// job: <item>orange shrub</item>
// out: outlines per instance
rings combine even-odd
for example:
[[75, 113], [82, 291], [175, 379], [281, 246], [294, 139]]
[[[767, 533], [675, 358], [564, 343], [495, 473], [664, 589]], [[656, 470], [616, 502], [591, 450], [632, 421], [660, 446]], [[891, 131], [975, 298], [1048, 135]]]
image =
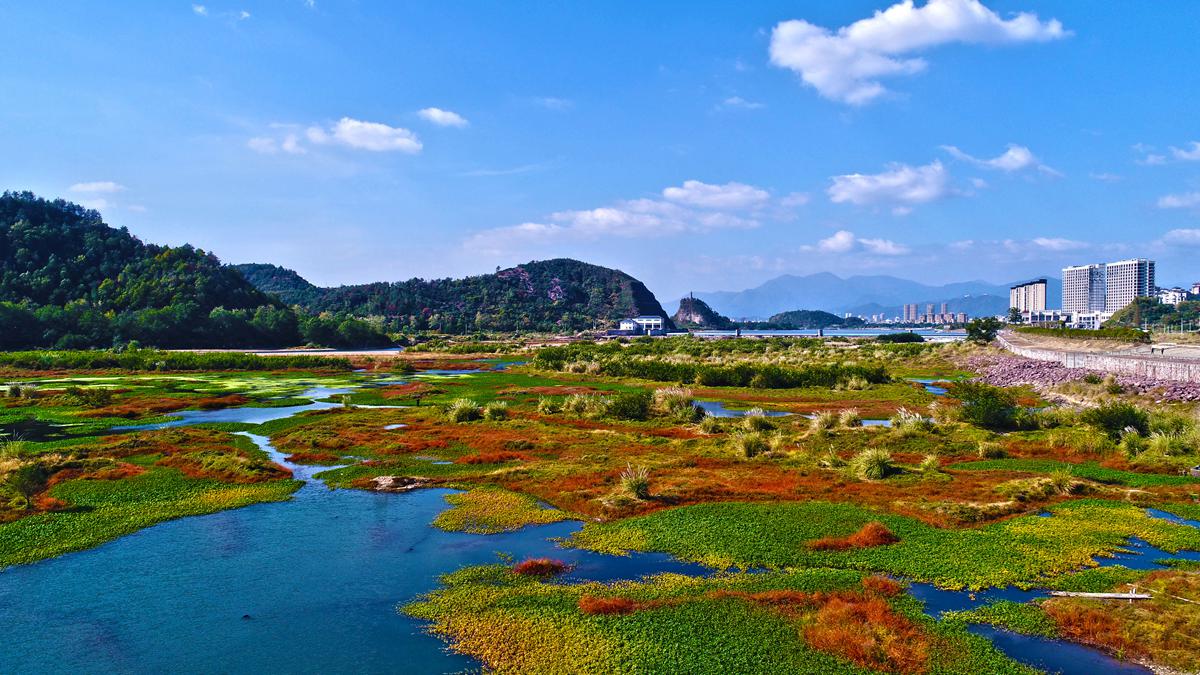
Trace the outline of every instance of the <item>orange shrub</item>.
[[903, 588], [902, 584], [892, 579], [886, 577], [875, 575], [863, 579], [862, 584], [865, 591], [886, 597], [893, 597], [899, 594]]
[[578, 605], [581, 612], [590, 615], [623, 615], [632, 613], [643, 608], [642, 604], [629, 598], [602, 598], [583, 594], [580, 598]]
[[524, 560], [513, 567], [513, 572], [520, 575], [543, 577], [555, 576], [569, 570], [570, 566], [563, 562], [558, 560], [547, 558], [537, 558]]
[[1113, 615], [1100, 609], [1082, 605], [1075, 601], [1064, 601], [1052, 600], [1043, 604], [1043, 608], [1056, 625], [1063, 636], [1083, 643], [1095, 645], [1110, 651], [1128, 654], [1140, 654], [1141, 650], [1138, 644], [1128, 638], [1122, 628], [1121, 622]]
[[846, 537], [828, 537], [809, 542], [807, 546], [812, 550], [840, 551], [855, 548], [867, 548], [895, 543], [900, 539], [884, 525], [876, 521], [866, 523], [859, 531]]
[[814, 623], [807, 627], [804, 633], [807, 643], [815, 649], [843, 657], [862, 667], [878, 671], [898, 673], [922, 673], [928, 670], [928, 640], [922, 631], [908, 618], [896, 613], [884, 598], [860, 595], [856, 597], [840, 594], [831, 599], [817, 611]]

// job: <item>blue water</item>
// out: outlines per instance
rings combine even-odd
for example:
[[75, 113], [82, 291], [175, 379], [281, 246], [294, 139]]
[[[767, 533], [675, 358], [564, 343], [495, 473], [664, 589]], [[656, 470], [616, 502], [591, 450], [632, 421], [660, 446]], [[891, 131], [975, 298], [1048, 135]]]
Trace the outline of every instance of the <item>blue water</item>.
[[[442, 642], [423, 633], [421, 624], [397, 612], [396, 606], [438, 586], [438, 575], [464, 566], [496, 562], [498, 551], [519, 559], [549, 555], [575, 565], [569, 579], [609, 581], [665, 572], [704, 574], [712, 570], [655, 553], [617, 557], [558, 547], [549, 539], [569, 536], [582, 526], [577, 522], [564, 522], [492, 536], [442, 532], [427, 525], [447, 506], [443, 498], [453, 491], [437, 489], [395, 494], [329, 489], [311, 480], [291, 500], [167, 522], [94, 549], [0, 572], [0, 673], [159, 673], [180, 671], [236, 673], [455, 672], [480, 667], [472, 660], [446, 652]], [[291, 467], [301, 480], [329, 467]], [[246, 434], [262, 446], [266, 438]]]
[[[961, 340], [966, 338], [966, 332], [961, 330], [907, 329], [839, 329], [828, 328], [823, 330], [823, 336], [828, 337], [870, 337], [901, 332], [912, 332], [927, 338], [947, 340]], [[745, 337], [813, 337], [818, 335], [817, 329], [806, 329], [804, 330], [743, 330], [739, 333]], [[692, 331], [692, 334], [701, 337], [726, 337], [735, 335], [735, 331], [709, 330]]]
[[[723, 401], [702, 401], [698, 400], [694, 402], [696, 406], [704, 410], [706, 414], [710, 415], [714, 417], [724, 418], [745, 417], [749, 409], [728, 409]], [[793, 413], [781, 411], [764, 411], [764, 416], [769, 417], [781, 417], [793, 415]]]
[[933, 384], [939, 382], [944, 382], [947, 380], [941, 379], [906, 378], [908, 381], [922, 384], [924, 388], [927, 392], [936, 396], [944, 396], [948, 394], [948, 389], [944, 387]]
[[167, 415], [172, 419], [166, 422], [144, 425], [132, 425], [113, 427], [112, 431], [152, 430], [206, 423], [235, 423], [260, 424], [309, 411], [337, 407], [342, 404], [315, 400], [349, 393], [354, 390], [322, 387], [312, 387], [297, 397], [311, 399], [310, 403], [296, 406], [278, 407], [247, 407], [210, 410], [183, 411]]
[[1080, 645], [1039, 637], [1023, 635], [985, 625], [973, 625], [968, 628], [973, 633], [988, 638], [999, 648], [1015, 660], [1046, 671], [1063, 675], [1130, 674], [1144, 675], [1152, 672], [1146, 667], [1117, 660], [1098, 650]]

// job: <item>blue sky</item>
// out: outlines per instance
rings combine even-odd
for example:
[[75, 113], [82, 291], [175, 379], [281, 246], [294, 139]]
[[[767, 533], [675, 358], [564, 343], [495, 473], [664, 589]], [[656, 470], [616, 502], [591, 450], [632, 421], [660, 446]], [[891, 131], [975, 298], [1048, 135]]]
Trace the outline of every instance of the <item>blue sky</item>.
[[620, 268], [646, 281], [666, 304], [690, 290], [734, 290], [786, 273], [885, 273], [928, 282], [980, 279], [1001, 282], [1057, 272], [1062, 265], [1149, 255], [1159, 261], [1160, 283], [1200, 280], [1200, 39], [1200, 3], [1184, 0], [1132, 3], [1014, 0], [942, 0], [892, 6], [886, 1], [715, 3], [377, 2], [338, 0], [80, 2], [20, 3], [0, 0], [1, 186], [87, 203], [149, 242], [196, 244], [230, 262], [275, 261], [321, 284], [469, 275], [535, 259], [566, 256]]

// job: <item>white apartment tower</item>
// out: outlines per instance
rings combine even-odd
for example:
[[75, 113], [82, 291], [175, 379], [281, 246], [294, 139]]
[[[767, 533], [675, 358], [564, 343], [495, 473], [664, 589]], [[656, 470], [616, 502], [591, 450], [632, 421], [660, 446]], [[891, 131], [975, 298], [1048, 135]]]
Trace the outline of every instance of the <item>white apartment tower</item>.
[[1092, 264], [1090, 265], [1074, 266], [1063, 268], [1063, 295], [1062, 308], [1064, 312], [1081, 313], [1105, 311], [1106, 301], [1106, 283], [1105, 264]]
[[1129, 305], [1135, 298], [1152, 296], [1156, 294], [1155, 275], [1155, 261], [1140, 258], [1108, 263], [1105, 267], [1106, 287], [1104, 312], [1115, 312]]
[[1045, 311], [1046, 307], [1047, 279], [1038, 279], [1010, 287], [1010, 308], [1017, 308], [1021, 313]]

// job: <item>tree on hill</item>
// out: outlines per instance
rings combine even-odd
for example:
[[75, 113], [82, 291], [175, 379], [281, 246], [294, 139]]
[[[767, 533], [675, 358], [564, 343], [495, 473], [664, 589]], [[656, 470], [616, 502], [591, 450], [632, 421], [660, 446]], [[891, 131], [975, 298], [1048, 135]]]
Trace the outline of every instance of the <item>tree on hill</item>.
[[702, 300], [689, 296], [681, 299], [678, 310], [672, 318], [676, 325], [683, 328], [726, 330], [734, 328], [735, 324], [730, 319], [718, 313]]
[[[26, 192], [0, 194], [0, 327], [0, 349], [108, 347], [133, 341], [149, 346], [170, 347], [264, 347], [296, 345], [306, 341], [305, 327], [312, 322], [247, 282], [236, 270], [223, 266], [214, 255], [190, 246], [170, 247], [145, 244], [125, 230], [107, 226], [97, 212], [62, 200], [45, 200]], [[371, 328], [373, 346], [388, 341], [379, 331]], [[338, 337], [360, 339], [363, 331], [347, 329]]]
[[239, 265], [235, 267], [262, 291], [279, 292], [280, 296], [313, 312], [331, 311], [378, 318], [387, 331], [436, 331], [453, 334], [489, 331], [569, 332], [613, 325], [621, 319], [639, 315], [662, 316], [672, 328], [671, 322], [653, 294], [638, 280], [620, 271], [568, 259], [529, 262], [491, 274], [455, 279], [414, 279], [391, 283], [382, 282], [327, 288], [315, 287], [290, 270], [264, 265]]
[[768, 323], [777, 327], [787, 329], [817, 329], [833, 327], [850, 327], [863, 325], [863, 320], [856, 317], [843, 318], [828, 312], [817, 310], [795, 310], [776, 314], [769, 318]]

